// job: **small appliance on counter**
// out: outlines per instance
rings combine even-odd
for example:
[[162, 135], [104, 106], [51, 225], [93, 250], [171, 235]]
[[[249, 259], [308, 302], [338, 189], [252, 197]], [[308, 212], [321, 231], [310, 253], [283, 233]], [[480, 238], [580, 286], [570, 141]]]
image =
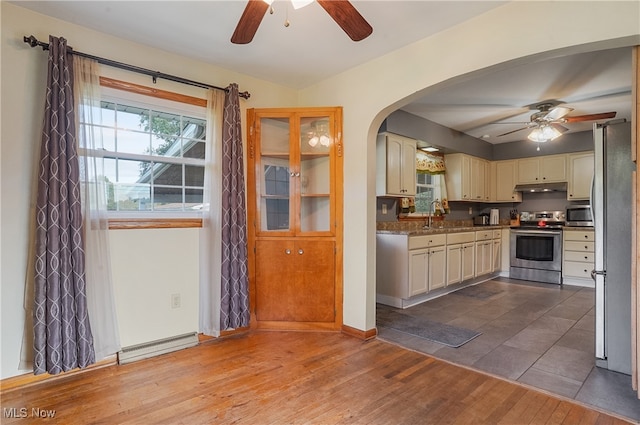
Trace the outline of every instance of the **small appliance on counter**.
[[490, 223], [490, 215], [486, 213], [482, 213], [477, 216], [473, 219], [474, 226], [488, 226]]
[[491, 209], [490, 212], [490, 225], [499, 225], [499, 210], [497, 209]]

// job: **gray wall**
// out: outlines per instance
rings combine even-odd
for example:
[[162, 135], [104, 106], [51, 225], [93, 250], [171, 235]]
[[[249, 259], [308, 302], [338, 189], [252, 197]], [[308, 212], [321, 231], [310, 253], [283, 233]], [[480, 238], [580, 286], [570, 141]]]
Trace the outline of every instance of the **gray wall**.
[[538, 145], [527, 140], [498, 144], [491, 144], [482, 139], [478, 139], [404, 111], [398, 110], [388, 116], [380, 128], [380, 132], [386, 131], [434, 144], [443, 148], [445, 153], [459, 152], [490, 160], [501, 160], [593, 150], [593, 139], [591, 131], [564, 134], [561, 138], [540, 145], [541, 151], [536, 150]]

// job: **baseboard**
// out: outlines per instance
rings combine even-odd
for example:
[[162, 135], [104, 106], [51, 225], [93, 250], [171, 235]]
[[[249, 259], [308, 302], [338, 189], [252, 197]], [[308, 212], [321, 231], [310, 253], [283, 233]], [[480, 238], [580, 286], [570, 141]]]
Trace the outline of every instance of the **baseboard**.
[[374, 328], [367, 331], [363, 331], [346, 325], [342, 325], [341, 331], [345, 334], [362, 340], [368, 340], [377, 337], [377, 328]]
[[73, 369], [73, 370], [54, 375], [46, 373], [38, 375], [34, 375], [33, 373], [29, 373], [3, 379], [0, 382], [0, 394], [18, 389], [20, 389], [46, 381], [52, 380], [90, 371], [101, 368], [117, 365], [117, 356], [114, 354], [83, 369]]

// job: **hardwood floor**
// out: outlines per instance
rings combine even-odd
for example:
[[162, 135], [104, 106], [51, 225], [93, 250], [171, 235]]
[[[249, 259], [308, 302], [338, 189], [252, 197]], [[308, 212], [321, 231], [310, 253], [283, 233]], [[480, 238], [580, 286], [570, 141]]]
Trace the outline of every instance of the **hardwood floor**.
[[126, 365], [108, 367], [2, 392], [3, 424], [41, 422], [31, 414], [39, 412], [55, 413], [53, 423], [76, 424], [200, 424], [223, 423], [276, 424], [445, 424], [624, 424], [628, 422], [516, 384], [466, 369], [377, 339], [364, 341], [339, 333], [256, 331], [203, 343], [196, 347]]

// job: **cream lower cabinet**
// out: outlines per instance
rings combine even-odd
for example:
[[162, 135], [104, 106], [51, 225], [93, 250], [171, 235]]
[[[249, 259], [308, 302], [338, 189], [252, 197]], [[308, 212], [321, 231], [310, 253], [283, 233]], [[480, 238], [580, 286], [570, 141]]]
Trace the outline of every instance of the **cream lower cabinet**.
[[447, 264], [447, 277], [446, 279], [447, 285], [452, 285], [474, 277], [475, 235], [473, 232], [465, 232], [463, 233], [453, 233], [447, 235], [447, 254], [446, 258]]
[[594, 230], [565, 230], [563, 233], [563, 265], [562, 270], [563, 280], [568, 283], [572, 280], [576, 283], [581, 283], [591, 287], [592, 281], [591, 276], [591, 272], [594, 268]]
[[475, 275], [476, 277], [488, 274], [492, 272], [493, 239], [493, 230], [486, 230], [482, 231], [475, 231]]
[[502, 262], [502, 230], [493, 230], [492, 237], [493, 237], [492, 244], [493, 249], [492, 252], [492, 267], [491, 272], [498, 272], [501, 270]]
[[411, 296], [417, 295], [446, 286], [446, 235], [442, 234], [440, 235], [426, 235], [410, 237], [409, 240], [409, 274], [410, 278], [409, 287]]

